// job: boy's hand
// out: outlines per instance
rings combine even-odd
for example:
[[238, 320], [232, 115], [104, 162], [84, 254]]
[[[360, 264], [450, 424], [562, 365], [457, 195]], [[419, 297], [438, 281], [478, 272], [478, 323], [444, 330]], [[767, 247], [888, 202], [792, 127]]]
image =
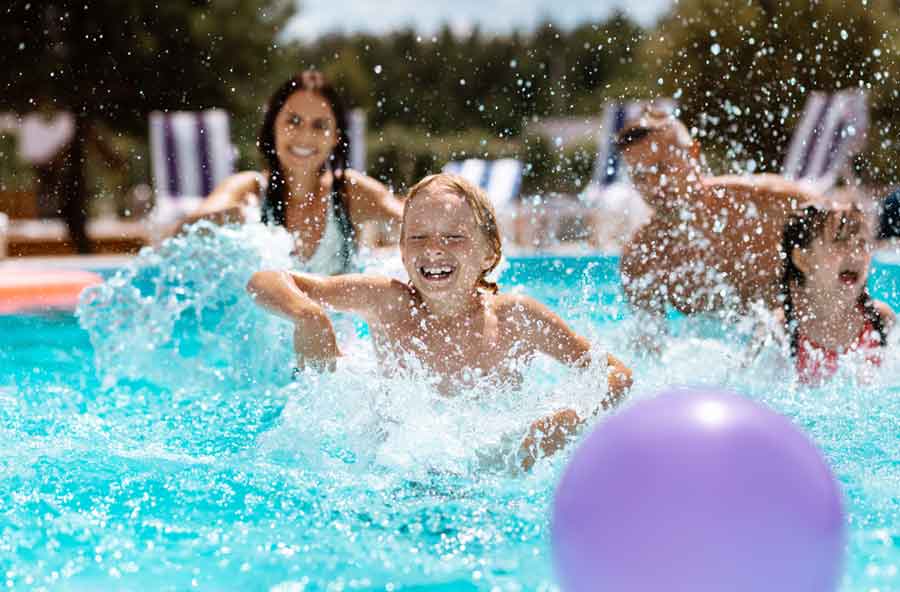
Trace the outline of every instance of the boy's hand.
[[601, 403], [601, 409], [607, 410], [621, 402], [630, 389], [633, 383], [631, 370], [615, 357], [611, 354], [607, 354], [608, 398]]
[[326, 314], [320, 310], [318, 314], [307, 314], [295, 319], [294, 340], [294, 346], [297, 357], [297, 367], [302, 369], [308, 367], [320, 370], [327, 370], [334, 371], [336, 367], [336, 359], [341, 355], [338, 347], [334, 330], [332, 325]]
[[527, 471], [531, 469], [538, 458], [551, 456], [561, 449], [567, 444], [570, 437], [575, 434], [580, 426], [584, 423], [573, 409], [564, 409], [540, 419], [532, 423], [527, 436], [520, 447], [521, 463], [523, 470]]

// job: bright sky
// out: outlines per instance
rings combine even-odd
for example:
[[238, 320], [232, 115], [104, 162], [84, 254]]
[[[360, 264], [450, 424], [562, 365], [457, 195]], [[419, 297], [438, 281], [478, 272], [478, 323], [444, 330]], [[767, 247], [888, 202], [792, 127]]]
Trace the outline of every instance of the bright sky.
[[298, 0], [299, 13], [286, 29], [286, 36], [311, 39], [330, 31], [362, 31], [378, 33], [413, 25], [418, 31], [432, 32], [445, 23], [450, 23], [455, 30], [465, 31], [477, 24], [485, 31], [505, 33], [515, 29], [530, 29], [547, 19], [567, 28], [584, 21], [602, 20], [618, 7], [642, 24], [649, 25], [673, 4], [673, 0], [402, 0]]

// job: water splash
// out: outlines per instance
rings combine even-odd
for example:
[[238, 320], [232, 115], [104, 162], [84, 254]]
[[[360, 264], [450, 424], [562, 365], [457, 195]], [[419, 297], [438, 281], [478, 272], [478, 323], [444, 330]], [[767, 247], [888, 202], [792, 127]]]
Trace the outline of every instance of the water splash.
[[166, 240], [159, 249], [144, 249], [134, 261], [102, 285], [85, 291], [77, 311], [81, 325], [90, 335], [96, 358], [96, 367], [107, 385], [123, 379], [147, 380], [173, 389], [184, 383], [214, 387], [236, 382], [247, 384], [272, 375], [284, 367], [290, 341], [269, 316], [260, 311], [246, 294], [244, 287], [254, 271], [266, 268], [293, 268], [297, 264], [290, 256], [293, 241], [286, 231], [257, 224], [220, 227], [202, 221], [192, 226], [182, 235]]
[[[365, 331], [348, 318], [337, 321], [346, 358], [335, 373], [290, 379], [290, 324], [259, 312], [243, 293], [247, 276], [258, 267], [288, 267], [288, 246], [277, 253], [271, 233], [254, 235], [260, 229], [210, 228], [143, 255], [81, 304], [80, 321], [88, 333], [61, 332], [72, 320], [12, 318], [9, 334], [42, 334], [39, 323], [47, 325], [49, 350], [30, 351], [25, 343], [0, 359], [13, 378], [0, 380], [0, 444], [6, 452], [0, 464], [0, 495], [10, 503], [0, 522], [0, 556], [13, 587], [122, 588], [374, 589], [489, 590], [554, 589], [548, 543], [548, 513], [556, 481], [571, 451], [540, 461], [528, 475], [516, 469], [517, 451], [531, 421], [565, 405], [585, 409], [596, 402], [598, 376], [571, 371], [541, 357], [527, 368], [522, 389], [477, 383], [454, 398], [443, 397], [428, 385], [433, 379], [409, 362], [406, 372], [383, 378]], [[636, 381], [628, 405], [671, 383], [730, 386], [787, 414], [821, 445], [847, 492], [851, 537], [845, 590], [894, 589], [900, 560], [900, 426], [900, 357], [894, 355], [874, 374], [848, 365], [835, 380], [813, 390], [797, 384], [778, 344], [770, 343], [753, 359], [746, 356], [756, 318], [737, 331], [714, 319], [669, 318], [659, 357], [634, 351], [631, 335], [640, 323], [624, 305], [614, 259], [526, 259], [512, 261], [500, 279], [504, 290], [522, 291], [543, 300], [603, 350], [608, 348], [634, 368]], [[896, 305], [897, 270], [876, 276], [874, 293]], [[194, 291], [194, 283], [211, 279], [217, 285]], [[72, 355], [93, 345], [96, 357]]]

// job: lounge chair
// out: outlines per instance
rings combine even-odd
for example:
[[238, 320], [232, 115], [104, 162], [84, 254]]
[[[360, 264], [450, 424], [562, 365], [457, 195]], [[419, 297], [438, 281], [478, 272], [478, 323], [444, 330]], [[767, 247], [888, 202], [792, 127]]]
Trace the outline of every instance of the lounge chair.
[[795, 129], [782, 171], [783, 176], [808, 184], [815, 191], [826, 192], [834, 187], [839, 178], [852, 178], [852, 157], [863, 149], [865, 145], [869, 122], [867, 96], [865, 91], [852, 89], [833, 93], [813, 92], [807, 100], [800, 122]]
[[482, 188], [491, 200], [497, 214], [502, 234], [511, 238], [515, 234], [513, 228], [517, 214], [516, 202], [521, 186], [524, 167], [521, 161], [510, 158], [505, 158], [491, 161], [479, 159], [468, 159], [461, 161], [451, 161], [442, 168], [443, 172], [459, 175]]
[[153, 112], [150, 116], [150, 140], [153, 180], [156, 202], [151, 218], [152, 223], [162, 226], [170, 224], [196, 208], [218, 183], [233, 173], [235, 151], [230, 141], [229, 116], [224, 110], [212, 109], [198, 112]]
[[482, 188], [487, 194], [498, 211], [508, 208], [518, 195], [521, 185], [523, 170], [523, 162], [510, 158], [506, 158], [491, 161], [478, 159], [469, 159], [462, 161], [453, 161], [446, 164], [443, 168], [443, 172], [457, 174]]

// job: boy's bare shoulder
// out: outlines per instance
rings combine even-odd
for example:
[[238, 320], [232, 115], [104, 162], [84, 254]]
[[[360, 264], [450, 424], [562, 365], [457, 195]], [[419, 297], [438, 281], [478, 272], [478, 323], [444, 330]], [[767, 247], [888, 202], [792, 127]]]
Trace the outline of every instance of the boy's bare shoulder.
[[498, 294], [493, 297], [493, 307], [498, 317], [509, 319], [523, 319], [540, 318], [550, 313], [549, 309], [543, 304], [531, 297], [521, 294]]
[[377, 302], [374, 303], [379, 313], [379, 317], [385, 320], [392, 318], [396, 318], [407, 314], [416, 297], [414, 292], [409, 285], [398, 280], [384, 277], [379, 277], [377, 280], [377, 285], [372, 285], [378, 289], [377, 298]]

